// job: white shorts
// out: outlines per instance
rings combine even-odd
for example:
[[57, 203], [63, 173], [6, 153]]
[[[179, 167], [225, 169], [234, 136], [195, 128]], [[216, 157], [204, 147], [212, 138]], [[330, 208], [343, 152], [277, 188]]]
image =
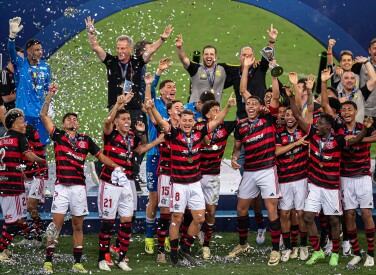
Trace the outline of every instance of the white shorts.
[[299, 210], [303, 210], [306, 197], [307, 197], [308, 187], [307, 179], [308, 178], [292, 182], [280, 184], [280, 190], [282, 198], [279, 199], [279, 209], [284, 210], [293, 210], [291, 209]]
[[138, 202], [137, 193], [137, 192], [134, 180], [130, 180], [130, 184], [132, 192], [133, 200], [133, 211], [137, 211]]
[[23, 193], [22, 194], [14, 196], [1, 196], [0, 198], [0, 202], [3, 215], [6, 224], [7, 223], [13, 223], [18, 221], [18, 220], [27, 216], [27, 200], [26, 195], [27, 194]]
[[170, 208], [171, 193], [171, 189], [170, 176], [161, 174], [158, 178], [158, 207]]
[[342, 207], [340, 199], [340, 190], [332, 190], [319, 187], [311, 183], [308, 183], [308, 194], [305, 203], [304, 212], [313, 212], [318, 213], [322, 209], [325, 215], [342, 215]]
[[39, 200], [40, 203], [44, 203], [45, 199], [44, 192], [44, 179], [38, 178], [32, 178], [34, 179], [25, 181], [24, 185], [25, 185], [26, 194], [27, 198], [31, 198]]
[[238, 198], [243, 199], [251, 199], [256, 198], [261, 190], [261, 195], [263, 199], [276, 198], [280, 197], [279, 185], [278, 180], [276, 166], [274, 166], [269, 168], [256, 171], [245, 171], [239, 186], [238, 193]]
[[84, 216], [89, 214], [87, 202], [87, 197], [86, 186], [82, 185], [75, 185], [67, 186], [69, 185], [56, 184], [55, 187], [53, 200], [51, 208], [52, 213], [62, 214], [66, 214], [69, 210], [72, 216]]
[[373, 189], [371, 177], [368, 175], [357, 177], [340, 177], [341, 183], [342, 200], [342, 204], [345, 211], [346, 210], [357, 209], [358, 207], [366, 209], [373, 209], [374, 205], [373, 200]]
[[219, 175], [203, 175], [201, 182], [202, 189], [204, 196], [206, 204], [211, 205], [218, 205], [220, 190], [220, 180]]
[[171, 212], [180, 213], [184, 213], [187, 206], [191, 210], [205, 210], [205, 201], [204, 196], [202, 190], [200, 181], [196, 182], [197, 183], [186, 184], [172, 183], [172, 192], [171, 203], [170, 208]]
[[100, 186], [98, 197], [98, 207], [99, 217], [103, 219], [116, 219], [117, 213], [118, 213], [120, 217], [132, 217], [134, 209], [133, 210], [134, 202], [131, 186], [130, 184], [123, 186], [117, 186], [101, 181]]

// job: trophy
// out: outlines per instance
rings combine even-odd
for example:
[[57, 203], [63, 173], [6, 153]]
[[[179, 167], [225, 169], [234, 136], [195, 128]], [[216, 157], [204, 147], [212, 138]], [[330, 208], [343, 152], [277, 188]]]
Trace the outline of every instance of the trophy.
[[[262, 50], [260, 51], [261, 55], [267, 60], [270, 62], [274, 60], [274, 51], [271, 47], [267, 46]], [[279, 77], [283, 72], [283, 68], [277, 64], [276, 64], [272, 67], [271, 71], [271, 75], [274, 77]]]

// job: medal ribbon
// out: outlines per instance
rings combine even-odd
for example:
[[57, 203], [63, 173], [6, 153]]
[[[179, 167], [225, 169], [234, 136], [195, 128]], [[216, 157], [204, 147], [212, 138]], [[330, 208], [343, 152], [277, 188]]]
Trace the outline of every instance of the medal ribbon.
[[188, 137], [184, 134], [186, 133], [183, 133], [183, 136], [187, 144], [188, 148], [188, 152], [189, 156], [192, 156], [193, 142], [192, 133], [190, 133], [190, 138], [186, 138]]
[[218, 126], [213, 132], [212, 135], [210, 142], [210, 144], [215, 144], [215, 141], [214, 143], [216, 136], [217, 132], [219, 128]]
[[[352, 135], [353, 133], [353, 136], [356, 130], [357, 123], [356, 122], [354, 128], [351, 132]], [[347, 135], [351, 133], [348, 132], [350, 132], [346, 126], [345, 134]]]
[[355, 98], [357, 97], [356, 92], [355, 94], [356, 90], [355, 88], [354, 88], [351, 93], [349, 97], [349, 99], [350, 101]]
[[118, 61], [119, 66], [121, 70], [122, 77], [122, 81], [124, 82], [126, 78], [127, 69], [128, 69], [129, 62], [128, 61], [125, 65], [125, 69], [123, 69], [123, 67], [120, 61]]
[[207, 79], [209, 83], [211, 89], [213, 89], [215, 79], [216, 75], [216, 69], [217, 65], [216, 64], [213, 70], [212, 77], [210, 74], [210, 70], [209, 70], [205, 67], [202, 65], [200, 66], [205, 70], [207, 77]]
[[131, 140], [129, 135], [125, 136], [122, 136], [122, 138], [126, 145], [127, 149], [126, 158], [129, 159], [131, 155]]
[[248, 135], [249, 135], [253, 132], [254, 128], [260, 119], [259, 116], [250, 126], [250, 131], [249, 129]]
[[320, 138], [319, 152], [319, 156], [321, 163], [322, 161], [322, 154], [323, 148], [324, 150], [326, 146], [331, 137], [331, 133], [329, 133], [329, 135], [326, 139], [324, 143], [323, 145], [322, 143], [322, 139]]

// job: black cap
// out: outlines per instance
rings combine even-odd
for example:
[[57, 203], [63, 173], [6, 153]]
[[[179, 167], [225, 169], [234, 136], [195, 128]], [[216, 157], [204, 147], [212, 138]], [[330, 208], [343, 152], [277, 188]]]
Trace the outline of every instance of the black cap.
[[27, 41], [26, 45], [26, 49], [27, 49], [32, 46], [34, 45], [41, 44], [41, 42], [39, 40], [35, 39], [31, 39]]

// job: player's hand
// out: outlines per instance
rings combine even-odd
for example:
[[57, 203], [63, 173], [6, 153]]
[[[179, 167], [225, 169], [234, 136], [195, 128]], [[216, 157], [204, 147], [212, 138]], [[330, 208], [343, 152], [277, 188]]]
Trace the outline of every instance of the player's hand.
[[271, 24], [270, 30], [267, 30], [270, 40], [274, 42], [276, 41], [278, 34], [277, 28], [276, 30], [273, 26], [273, 24]]
[[145, 132], [145, 124], [141, 121], [137, 121], [135, 127], [136, 130], [141, 133]]
[[21, 21], [21, 18], [19, 17], [15, 17], [9, 20], [9, 38], [14, 39], [16, 38], [19, 32], [23, 29], [23, 25], [20, 25]]
[[57, 91], [58, 84], [56, 83], [51, 83], [49, 86], [49, 87], [48, 91], [55, 95]]
[[242, 166], [237, 163], [237, 159], [236, 157], [232, 157], [231, 161], [231, 165], [234, 170], [240, 169], [241, 167]]
[[248, 69], [253, 66], [255, 61], [255, 57], [253, 56], [251, 57], [247, 57], [245, 58], [243, 63], [244, 67]]
[[146, 111], [148, 109], [152, 109], [154, 106], [154, 100], [147, 97], [145, 97], [145, 99], [144, 103]]
[[228, 104], [229, 108], [230, 108], [235, 105], [236, 105], [236, 100], [233, 96], [233, 92], [232, 92], [228, 101]]
[[296, 72], [290, 72], [289, 75], [289, 80], [292, 85], [297, 85], [298, 81], [298, 76]]
[[356, 60], [356, 62], [360, 63], [364, 63], [369, 59], [367, 57], [359, 56], [357, 56], [355, 60]]
[[85, 18], [86, 29], [90, 35], [94, 35], [96, 28], [95, 30], [94, 24], [94, 20], [95, 22], [94, 17], [92, 20], [90, 16], [88, 16], [86, 20]]
[[300, 139], [297, 141], [296, 142], [296, 146], [302, 145], [306, 146], [310, 143], [304, 139], [308, 138], [307, 137], [307, 135], [304, 136]]
[[146, 73], [144, 77], [145, 84], [147, 85], [151, 85], [153, 83], [154, 79], [153, 75], [149, 72], [150, 73]]
[[306, 90], [312, 91], [315, 81], [315, 76], [313, 74], [309, 74], [311, 75], [308, 75], [306, 82], [305, 80], [306, 86]]
[[287, 96], [289, 97], [294, 96], [294, 95], [290, 86], [286, 85], [283, 85], [283, 87], [285, 91]]
[[178, 35], [175, 39], [175, 43], [176, 47], [180, 48], [181, 47], [184, 45], [183, 38], [182, 39], [182, 34]]
[[169, 57], [165, 57], [167, 58], [162, 59], [159, 61], [158, 70], [162, 71], [162, 72], [166, 70], [171, 66], [172, 66], [173, 63], [169, 61], [172, 59]]
[[332, 50], [332, 49], [336, 43], [336, 40], [334, 39], [329, 39], [328, 46], [328, 52], [331, 52]]
[[373, 118], [369, 116], [368, 116], [366, 117], [365, 118], [363, 123], [364, 125], [367, 129], [370, 128], [373, 124]]
[[342, 68], [338, 66], [335, 66], [336, 74], [337, 75], [340, 77], [342, 77], [342, 76], [344, 72]]
[[161, 39], [163, 40], [167, 40], [168, 38], [171, 34], [174, 28], [173, 28], [171, 24], [167, 26], [166, 27], [162, 35], [161, 34]]
[[347, 141], [356, 137], [355, 135], [347, 135], [343, 138]]
[[329, 69], [323, 69], [325, 70], [321, 71], [321, 81], [323, 82], [327, 82], [333, 75], [333, 73], [331, 74]]
[[159, 145], [160, 144], [166, 141], [165, 140], [164, 138], [165, 134], [163, 132], [162, 135], [161, 133], [157, 139]]

